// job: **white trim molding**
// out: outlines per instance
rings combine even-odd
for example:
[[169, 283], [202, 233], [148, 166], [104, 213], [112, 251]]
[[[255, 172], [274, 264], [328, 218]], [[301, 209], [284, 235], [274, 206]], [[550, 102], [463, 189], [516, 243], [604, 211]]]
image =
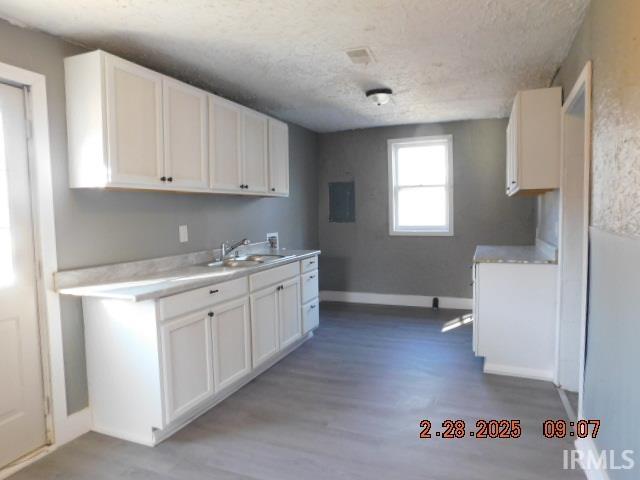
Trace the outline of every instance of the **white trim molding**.
[[[597, 447], [592, 438], [585, 438], [583, 439], [576, 439], [575, 444], [575, 448], [580, 454], [580, 458], [584, 459], [587, 458], [596, 459], [600, 458], [601, 451]], [[592, 462], [592, 464], [588, 464], [586, 459], [579, 462], [585, 475], [588, 480], [609, 480], [609, 476], [604, 466], [599, 464], [595, 466], [597, 468], [592, 468], [594, 463], [599, 463], [597, 462]]]
[[[42, 351], [44, 389], [49, 400], [51, 412], [47, 419], [49, 431], [49, 444], [13, 466], [14, 470], [34, 461], [40, 453], [51, 451], [90, 430], [90, 415], [88, 409], [69, 416], [67, 410], [66, 388], [64, 366], [61, 320], [60, 299], [54, 288], [53, 275], [58, 270], [54, 210], [54, 202], [50, 148], [46, 79], [43, 75], [0, 62], [0, 80], [26, 88], [27, 92], [27, 117], [31, 124], [31, 136], [29, 144], [29, 154], [35, 247], [35, 256], [40, 268], [40, 274], [37, 279]], [[6, 473], [2, 471], [0, 478]]]
[[483, 372], [487, 374], [492, 374], [532, 379], [536, 380], [553, 381], [554, 375], [553, 370], [544, 370], [518, 367], [514, 367], [510, 365], [503, 365], [486, 362], [485, 360]]
[[[388, 294], [361, 292], [337, 291], [329, 291], [325, 290], [320, 292], [320, 297], [321, 301], [368, 304], [377, 305], [419, 307], [431, 308], [434, 296], [413, 295], [401, 294]], [[469, 298], [438, 296], [440, 308], [472, 310], [473, 300]]]

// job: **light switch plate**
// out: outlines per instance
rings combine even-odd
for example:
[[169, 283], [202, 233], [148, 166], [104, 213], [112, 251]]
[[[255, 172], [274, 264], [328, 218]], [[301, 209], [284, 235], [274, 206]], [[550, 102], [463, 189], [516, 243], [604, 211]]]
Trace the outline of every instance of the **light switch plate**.
[[187, 225], [179, 225], [179, 239], [180, 243], [184, 243], [188, 242], [188, 229]]

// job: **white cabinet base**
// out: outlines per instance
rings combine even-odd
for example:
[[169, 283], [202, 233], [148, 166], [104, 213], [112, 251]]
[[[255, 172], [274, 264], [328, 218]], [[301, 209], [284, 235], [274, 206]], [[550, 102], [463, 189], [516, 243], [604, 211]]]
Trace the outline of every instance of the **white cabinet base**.
[[[299, 347], [308, 340], [313, 337], [313, 332], [309, 332], [297, 340], [281, 350], [257, 367], [248, 375], [218, 392], [209, 402], [193, 412], [189, 415], [177, 420], [162, 430], [156, 429], [153, 430], [149, 442], [145, 443], [133, 438], [129, 439], [118, 434], [114, 436], [150, 446], [155, 446], [186, 426], [192, 421], [205, 413], [216, 405], [224, 400], [270, 368]], [[114, 435], [108, 432], [102, 432], [93, 429], [99, 433]]]
[[484, 372], [553, 381], [555, 368], [556, 322], [556, 298], [557, 264], [480, 263], [475, 265], [474, 292], [474, 334], [476, 355], [485, 357]]

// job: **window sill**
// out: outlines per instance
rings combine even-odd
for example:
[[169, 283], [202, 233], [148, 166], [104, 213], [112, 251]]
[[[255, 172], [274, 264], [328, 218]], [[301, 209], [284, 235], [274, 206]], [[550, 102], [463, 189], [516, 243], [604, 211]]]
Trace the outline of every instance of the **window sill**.
[[417, 237], [424, 236], [446, 236], [450, 237], [454, 236], [454, 231], [397, 231], [391, 230], [389, 233], [390, 236], [413, 236]]

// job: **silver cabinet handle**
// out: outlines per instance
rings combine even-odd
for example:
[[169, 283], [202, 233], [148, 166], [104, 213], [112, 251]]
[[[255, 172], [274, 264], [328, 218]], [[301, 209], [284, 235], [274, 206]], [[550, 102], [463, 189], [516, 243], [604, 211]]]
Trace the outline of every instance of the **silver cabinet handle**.
[[316, 307], [316, 305], [312, 305], [311, 304], [310, 309], [315, 309]]

